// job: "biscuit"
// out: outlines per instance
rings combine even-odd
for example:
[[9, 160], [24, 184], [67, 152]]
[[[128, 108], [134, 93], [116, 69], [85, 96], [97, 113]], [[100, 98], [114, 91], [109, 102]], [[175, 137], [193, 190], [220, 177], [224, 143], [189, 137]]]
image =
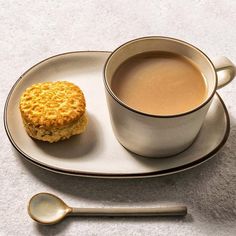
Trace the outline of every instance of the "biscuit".
[[82, 91], [78, 86], [66, 81], [58, 81], [56, 82], [47, 82], [35, 84], [26, 89], [20, 99], [20, 110], [25, 129], [30, 136], [36, 139], [51, 142], [56, 142], [71, 137], [72, 135], [79, 134], [85, 131], [87, 124], [86, 105], [85, 98]]

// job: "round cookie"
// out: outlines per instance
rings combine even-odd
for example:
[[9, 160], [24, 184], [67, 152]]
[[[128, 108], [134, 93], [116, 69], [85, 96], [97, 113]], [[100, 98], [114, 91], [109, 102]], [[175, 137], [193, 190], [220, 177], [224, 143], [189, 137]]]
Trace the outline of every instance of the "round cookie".
[[25, 129], [30, 136], [36, 139], [51, 142], [56, 142], [60, 140], [67, 139], [73, 135], [82, 133], [85, 129], [87, 125], [86, 106], [85, 99], [82, 90], [78, 86], [66, 81], [59, 81], [55, 82], [47, 82], [35, 84], [25, 90], [20, 99], [20, 110]]

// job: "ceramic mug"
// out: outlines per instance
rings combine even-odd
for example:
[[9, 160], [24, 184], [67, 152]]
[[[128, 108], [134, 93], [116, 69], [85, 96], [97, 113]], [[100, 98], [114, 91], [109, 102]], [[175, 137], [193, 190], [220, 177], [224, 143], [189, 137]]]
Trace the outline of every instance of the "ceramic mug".
[[[199, 132], [217, 89], [222, 87], [229, 83], [234, 78], [236, 71], [235, 67], [229, 59], [222, 57], [217, 60], [212, 62], [201, 50], [190, 44], [180, 40], [164, 37], [153, 36], [149, 37], [141, 38], [130, 41], [117, 48], [109, 57], [106, 62], [104, 69], [104, 79], [107, 101], [112, 127], [117, 140], [127, 149], [139, 155], [150, 157], [164, 157], [174, 155], [183, 151], [191, 145]], [[207, 97], [204, 102], [190, 111], [184, 113], [173, 115], [152, 115], [138, 111], [127, 105], [114, 94], [111, 88], [111, 82], [116, 69], [127, 59], [137, 54], [152, 51], [163, 51], [175, 53], [183, 56], [193, 61], [204, 76], [207, 82]]]

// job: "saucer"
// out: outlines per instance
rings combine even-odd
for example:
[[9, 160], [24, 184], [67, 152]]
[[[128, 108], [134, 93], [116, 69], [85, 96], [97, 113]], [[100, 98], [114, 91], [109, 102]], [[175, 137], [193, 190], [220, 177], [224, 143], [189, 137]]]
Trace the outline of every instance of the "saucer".
[[[225, 143], [228, 137], [230, 124], [228, 112], [222, 100], [218, 94], [215, 95], [211, 106], [206, 117], [203, 125], [194, 143], [185, 151], [177, 155], [166, 158], [146, 158], [135, 154], [128, 151], [119, 144], [114, 135], [111, 127], [109, 117], [105, 96], [105, 91], [103, 81], [103, 70], [104, 64], [111, 52], [107, 52], [94, 51], [92, 52], [71, 52], [58, 55], [49, 58], [35, 65], [28, 70], [20, 77], [11, 90], [6, 101], [4, 113], [4, 123], [7, 134], [11, 142], [18, 152], [25, 158], [32, 163], [47, 170], [63, 174], [92, 177], [109, 178], [138, 178], [158, 176], [171, 174], [185, 170], [196, 166], [208, 160], [216, 154], [222, 147]], [[70, 138], [70, 139], [52, 144], [31, 139], [26, 133], [22, 121], [18, 105], [20, 96], [26, 88], [36, 83], [48, 81], [57, 81], [59, 80], [66, 80], [78, 85], [83, 91], [85, 95], [89, 120], [89, 124], [85, 133]]]

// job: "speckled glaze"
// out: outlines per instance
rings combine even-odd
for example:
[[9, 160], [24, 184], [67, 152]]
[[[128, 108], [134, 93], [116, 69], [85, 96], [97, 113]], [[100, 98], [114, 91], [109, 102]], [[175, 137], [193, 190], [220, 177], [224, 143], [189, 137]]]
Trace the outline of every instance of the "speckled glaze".
[[[183, 41], [166, 37], [154, 36], [136, 39], [124, 44], [118, 48], [111, 54], [106, 63], [104, 71], [104, 78], [106, 90], [107, 103], [109, 109], [112, 126], [117, 139], [127, 149], [139, 155], [150, 157], [166, 157], [174, 155], [183, 151], [191, 145], [199, 132], [211, 104], [217, 88], [222, 87], [230, 82], [235, 77], [235, 66], [226, 58], [221, 59], [215, 69], [209, 58], [201, 51], [195, 47]], [[184, 56], [194, 62], [200, 70], [206, 79], [208, 92], [206, 100], [197, 107], [190, 111], [184, 113], [165, 116], [146, 114], [136, 110], [122, 102], [113, 92], [111, 88], [111, 83], [113, 75], [118, 67], [128, 58], [138, 54], [152, 51], [163, 51], [172, 52]], [[219, 71], [222, 71], [221, 77], [218, 76]], [[217, 86], [217, 76], [219, 81]]]
[[[78, 235], [127, 236], [168, 236], [172, 235], [179, 236], [187, 235], [196, 236], [230, 236], [235, 235], [236, 229], [234, 208], [236, 192], [235, 166], [236, 142], [236, 81], [234, 80], [230, 85], [218, 91], [223, 103], [218, 100], [218, 95], [214, 100], [199, 135], [193, 145], [188, 149], [184, 155], [178, 156], [178, 160], [185, 158], [192, 162], [200, 157], [205, 156], [218, 145], [216, 135], [220, 141], [225, 132], [225, 114], [221, 109], [225, 103], [230, 115], [230, 135], [226, 143], [212, 159], [190, 170], [167, 176], [142, 179], [104, 179], [79, 177], [57, 174], [38, 167], [25, 160], [12, 146], [5, 132], [3, 122], [0, 126], [1, 152], [1, 166], [0, 170], [1, 182], [0, 202], [1, 210], [0, 236], [24, 236], [28, 235], [37, 236], [47, 235], [68, 236]], [[39, 1], [11, 1], [1, 0], [1, 43], [0, 115], [2, 120], [3, 114], [3, 108], [10, 89], [22, 73], [36, 63], [51, 56], [65, 52], [79, 50], [104, 50], [112, 51], [119, 45], [134, 38], [150, 35], [166, 35], [188, 41], [201, 48], [212, 58], [218, 55], [226, 55], [236, 63], [236, 28], [233, 22], [236, 22], [236, 0], [223, 1], [185, 0], [138, 0], [115, 1], [105, 0], [98, 1], [92, 0], [86, 1], [82, 0], [56, 1], [43, 0]], [[184, 204], [188, 206], [189, 214], [182, 218], [128, 218], [90, 218], [78, 219], [73, 217], [66, 219], [63, 223], [53, 226], [44, 226], [35, 224], [29, 217], [26, 209], [27, 203], [31, 196], [41, 191], [54, 193], [64, 199], [73, 206], [79, 205], [85, 207], [101, 207], [105, 205], [112, 207], [124, 206], [137, 207], [152, 207], [166, 201]], [[102, 152], [108, 167], [112, 164], [121, 167], [117, 161], [123, 162], [123, 169], [127, 167], [126, 159], [144, 163], [146, 167], [152, 167], [156, 163], [167, 162], [168, 158], [148, 158], [124, 157], [124, 152], [120, 153], [110, 126], [108, 114], [102, 109], [106, 125], [103, 130], [99, 129], [105, 135], [111, 133], [110, 139], [113, 144], [111, 154]], [[74, 149], [70, 152], [60, 149], [56, 154], [62, 151], [66, 160], [71, 162], [77, 158], [72, 156]], [[87, 159], [99, 167], [97, 162], [101, 157], [95, 157], [78, 158], [82, 163]], [[94, 90], [100, 89], [104, 93], [102, 73], [95, 77], [101, 81], [102, 86], [94, 85]], [[104, 146], [104, 150], [108, 150], [106, 143], [99, 139], [99, 147]], [[105, 106], [105, 98], [97, 101], [97, 106]], [[13, 111], [10, 115], [16, 116], [19, 127], [21, 122]], [[95, 109], [90, 102], [87, 109]], [[25, 135], [19, 137], [25, 141]], [[54, 160], [63, 158], [54, 156]], [[87, 78], [87, 73], [80, 75]], [[177, 156], [170, 159], [177, 161]], [[22, 148], [21, 143], [16, 143]], [[137, 164], [132, 162], [132, 167]], [[24, 133], [20, 126], [20, 132]], [[95, 71], [92, 67], [90, 72]], [[34, 145], [30, 143], [33, 150]]]
[[101, 216], [132, 217], [143, 216], [141, 217], [148, 216], [185, 216], [187, 213], [187, 207], [183, 205], [175, 205], [171, 204], [167, 205], [163, 205], [158, 207], [142, 207], [144, 208], [136, 207], [121, 207], [117, 208], [113, 207], [109, 208], [105, 207], [97, 208], [80, 208], [70, 207], [61, 199], [53, 194], [43, 192], [45, 193], [39, 193], [33, 196], [30, 200], [28, 206], [28, 213], [32, 219], [39, 223], [44, 224], [55, 224], [63, 220], [67, 216], [97, 216], [95, 217]]
[[[171, 161], [167, 158], [144, 158], [126, 150], [116, 139], [112, 130], [110, 123], [108, 109], [106, 103], [103, 81], [103, 68], [106, 60], [110, 53], [108, 52], [73, 52], [54, 56], [44, 60], [26, 71], [15, 84], [10, 92], [5, 105], [5, 111], [4, 115], [5, 127], [9, 138], [14, 146], [26, 159], [39, 166], [48, 170], [64, 174], [105, 178], [139, 178], [155, 176], [167, 175], [188, 169], [200, 164], [209, 159], [224, 145], [228, 137], [230, 124], [227, 110], [222, 100], [218, 94], [214, 98], [201, 130], [193, 145], [185, 151], [177, 155], [171, 156]], [[88, 109], [89, 122], [87, 131], [83, 135], [72, 137], [71, 139], [52, 144], [33, 140], [26, 133], [23, 126], [18, 105], [15, 101], [18, 101], [22, 93], [30, 84], [47, 80], [54, 81], [65, 77], [70, 81], [81, 86], [85, 95]]]

